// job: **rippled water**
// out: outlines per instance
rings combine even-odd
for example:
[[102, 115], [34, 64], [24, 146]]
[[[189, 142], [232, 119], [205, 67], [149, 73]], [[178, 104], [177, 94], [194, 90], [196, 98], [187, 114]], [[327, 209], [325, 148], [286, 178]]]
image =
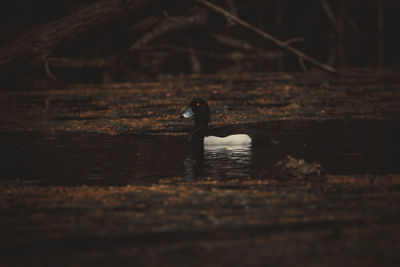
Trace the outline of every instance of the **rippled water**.
[[7, 182], [13, 181], [49, 185], [108, 184], [145, 184], [157, 182], [161, 178], [166, 179], [176, 177], [182, 177], [188, 181], [210, 177], [214, 179], [246, 179], [254, 176], [258, 177], [279, 160], [287, 155], [320, 162], [327, 172], [339, 174], [378, 173], [400, 173], [400, 158], [398, 154], [399, 149], [400, 121], [379, 121], [362, 120], [358, 121], [296, 122], [278, 122], [247, 126], [269, 135], [281, 143], [273, 146], [258, 146], [218, 147], [208, 148], [203, 151], [194, 151], [187, 145], [185, 136], [134, 136], [130, 135], [112, 136], [98, 134], [76, 133], [35, 134], [31, 133], [0, 133], [1, 139], [0, 144], [3, 169], [0, 181]]

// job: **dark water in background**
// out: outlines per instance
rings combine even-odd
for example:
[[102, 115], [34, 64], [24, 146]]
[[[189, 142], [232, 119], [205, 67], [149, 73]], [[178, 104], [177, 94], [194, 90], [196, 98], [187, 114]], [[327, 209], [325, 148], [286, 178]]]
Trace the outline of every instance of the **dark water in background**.
[[254, 177], [259, 176], [284, 156], [289, 155], [309, 161], [319, 161], [328, 173], [341, 174], [373, 174], [400, 173], [400, 158], [398, 154], [400, 147], [400, 121], [388, 121], [354, 120], [352, 121], [303, 122], [276, 122], [263, 125], [252, 125], [260, 131], [282, 142], [271, 147], [250, 146], [246, 147], [206, 149], [203, 153], [195, 153], [188, 147], [185, 136], [134, 136], [130, 135], [113, 136], [83, 133], [57, 133], [48, 135], [28, 133], [0, 133], [1, 173], [0, 182], [17, 181], [42, 185], [121, 184], [147, 184], [156, 182], [161, 178], [182, 177], [190, 181], [210, 177], [214, 179], [230, 179]]

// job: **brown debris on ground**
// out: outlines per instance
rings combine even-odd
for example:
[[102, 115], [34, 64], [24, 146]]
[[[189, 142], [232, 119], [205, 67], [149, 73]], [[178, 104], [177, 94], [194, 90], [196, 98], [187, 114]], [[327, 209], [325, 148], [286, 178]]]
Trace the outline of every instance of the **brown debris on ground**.
[[88, 84], [65, 86], [58, 88], [0, 91], [0, 126], [2, 130], [82, 132], [100, 132], [112, 135], [122, 133], [177, 134], [187, 129], [191, 122], [182, 120], [179, 112], [193, 97], [202, 97], [208, 101], [212, 110], [212, 123], [216, 125], [225, 125], [233, 123], [262, 123], [271, 121], [292, 120], [366, 119], [397, 119], [400, 112], [400, 104], [398, 91], [400, 87], [400, 80], [395, 69], [380, 73], [375, 70], [352, 70], [353, 76], [331, 77], [319, 72], [308, 74], [287, 74], [283, 73], [261, 74], [254, 74], [183, 76], [176, 79], [166, 79], [158, 81], [116, 84], [92, 85]]
[[[354, 176], [328, 176], [326, 184], [318, 186], [309, 182], [302, 182], [286, 184], [277, 180], [234, 180], [221, 182], [213, 179], [195, 182], [186, 182], [180, 179], [168, 180], [149, 186], [98, 187], [94, 186], [60, 187], [16, 186], [0, 186], [0, 210], [2, 217], [0, 227], [3, 236], [0, 247], [3, 252], [1, 262], [11, 262], [15, 264], [35, 266], [59, 263], [66, 266], [76, 263], [91, 263], [98, 262], [102, 265], [115, 260], [124, 265], [144, 264], [154, 266], [158, 265], [185, 266], [189, 264], [226, 266], [236, 261], [239, 265], [252, 264], [252, 260], [257, 259], [257, 264], [265, 262], [287, 266], [299, 262], [309, 266], [357, 266], [374, 265], [396, 259], [399, 246], [398, 212], [400, 177], [395, 175], [377, 176], [370, 175]], [[195, 255], [204, 255], [197, 264]]]

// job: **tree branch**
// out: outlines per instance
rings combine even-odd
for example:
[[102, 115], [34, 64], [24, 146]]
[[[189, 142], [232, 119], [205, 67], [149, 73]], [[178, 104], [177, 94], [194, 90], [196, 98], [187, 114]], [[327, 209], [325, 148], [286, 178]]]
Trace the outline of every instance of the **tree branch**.
[[334, 68], [328, 65], [324, 64], [313, 58], [307, 55], [295, 48], [289, 45], [275, 37], [267, 33], [236, 17], [230, 13], [223, 9], [211, 3], [206, 0], [196, 0], [196, 2], [200, 3], [214, 11], [223, 15], [228, 19], [256, 33], [264, 38], [264, 39], [272, 41], [275, 44], [285, 50], [296, 55], [304, 60], [309, 62], [325, 71], [333, 73], [337, 71]]
[[99, 68], [103, 68], [109, 65], [113, 62], [114, 57], [110, 57], [106, 58], [91, 59], [69, 58], [48, 58], [46, 61], [47, 64], [55, 68], [84, 68], [88, 67]]
[[254, 46], [242, 40], [239, 40], [226, 35], [211, 33], [210, 36], [212, 37], [218, 42], [224, 45], [243, 50], [249, 52], [253, 52], [255, 56], [267, 59], [275, 59], [281, 57], [283, 53], [280, 51], [266, 51], [260, 48]]
[[92, 5], [82, 9], [57, 21], [51, 22], [35, 28], [23, 35], [8, 45], [0, 48], [0, 68], [13, 62], [24, 61], [29, 60], [30, 62], [34, 61], [44, 64], [44, 55], [50, 55], [60, 44], [77, 38], [98, 27], [127, 15], [134, 11], [142, 8], [151, 3], [151, 0], [102, 0]]
[[128, 50], [135, 50], [143, 47], [150, 42], [155, 39], [169, 32], [180, 29], [185, 29], [195, 27], [201, 25], [205, 25], [207, 22], [207, 13], [205, 9], [195, 8], [190, 11], [188, 16], [173, 17], [169, 17], [169, 15], [165, 12], [166, 17], [157, 24], [153, 30], [147, 33], [140, 39], [133, 44]]

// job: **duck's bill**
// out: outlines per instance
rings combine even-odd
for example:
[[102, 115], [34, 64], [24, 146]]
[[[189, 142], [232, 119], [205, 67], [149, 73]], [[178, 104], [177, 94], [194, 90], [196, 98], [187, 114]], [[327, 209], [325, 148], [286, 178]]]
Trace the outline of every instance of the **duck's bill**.
[[184, 119], [185, 118], [188, 118], [194, 115], [194, 113], [191, 107], [190, 108], [186, 110], [183, 114]]

